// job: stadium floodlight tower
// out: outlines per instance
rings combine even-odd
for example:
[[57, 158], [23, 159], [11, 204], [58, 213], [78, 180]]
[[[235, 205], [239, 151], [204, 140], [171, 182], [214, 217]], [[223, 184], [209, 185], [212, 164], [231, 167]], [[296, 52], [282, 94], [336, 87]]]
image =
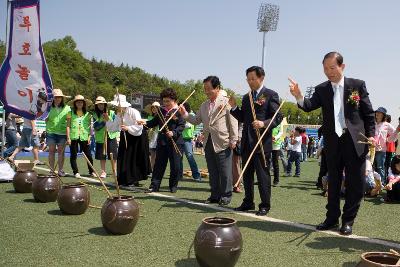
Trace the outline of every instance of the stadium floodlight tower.
[[266, 44], [265, 46], [266, 33], [272, 31], [276, 31], [278, 22], [279, 20], [279, 6], [277, 5], [266, 3], [262, 3], [259, 10], [257, 23], [257, 27], [260, 32], [263, 32], [263, 39], [262, 60], [262, 66], [265, 70], [265, 56]]

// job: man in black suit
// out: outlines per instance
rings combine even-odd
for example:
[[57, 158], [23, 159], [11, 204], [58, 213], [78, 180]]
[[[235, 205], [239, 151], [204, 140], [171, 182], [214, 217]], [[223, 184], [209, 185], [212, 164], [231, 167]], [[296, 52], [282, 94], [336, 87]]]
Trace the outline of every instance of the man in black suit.
[[363, 197], [365, 182], [365, 164], [368, 145], [358, 143], [362, 139], [361, 134], [367, 136], [370, 142], [374, 144], [375, 121], [373, 110], [364, 81], [345, 77], [343, 73], [345, 66], [342, 55], [337, 52], [329, 52], [323, 59], [324, 72], [329, 80], [315, 87], [315, 92], [311, 98], [304, 98], [298, 84], [290, 78], [290, 91], [297, 101], [299, 107], [307, 112], [322, 107], [323, 117], [323, 125], [324, 147], [328, 168], [329, 179], [328, 184], [328, 200], [326, 217], [325, 221], [317, 226], [317, 230], [325, 230], [337, 228], [341, 214], [340, 205], [340, 191], [343, 173], [345, 170], [345, 204], [343, 208], [341, 234], [346, 235], [352, 234], [352, 227]]
[[[260, 137], [263, 132], [280, 106], [278, 94], [274, 91], [266, 88], [263, 84], [265, 73], [262, 67], [254, 66], [246, 70], [247, 81], [251, 90], [251, 94], [252, 100], [247, 93], [243, 96], [241, 108], [237, 107], [235, 98], [231, 97], [228, 103], [232, 106], [231, 113], [238, 121], [243, 123], [243, 127], [241, 143], [243, 164], [247, 161], [258, 139], [255, 129], [259, 129]], [[261, 148], [258, 148], [246, 170], [243, 177], [245, 196], [241, 205], [234, 210], [239, 211], [255, 210], [254, 197], [254, 171], [257, 175], [258, 185], [261, 202], [259, 206], [259, 210], [255, 215], [262, 216], [267, 215], [270, 209], [271, 185], [271, 179], [269, 171], [269, 165], [272, 148], [272, 129], [279, 125], [282, 120], [282, 115], [279, 113], [275, 118], [263, 139], [261, 143], [265, 157], [262, 156]], [[256, 119], [254, 120], [251, 108], [251, 100], [253, 101]], [[266, 159], [267, 166], [266, 167], [264, 159]]]

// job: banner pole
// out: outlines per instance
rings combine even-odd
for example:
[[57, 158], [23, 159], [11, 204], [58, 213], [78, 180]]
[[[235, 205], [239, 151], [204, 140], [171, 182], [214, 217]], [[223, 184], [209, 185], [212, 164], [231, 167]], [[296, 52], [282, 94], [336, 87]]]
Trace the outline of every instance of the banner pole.
[[[5, 109], [4, 103], [1, 102], [2, 106], [3, 106], [2, 119], [2, 131], [1, 150], [1, 156], [4, 157], [5, 145], [6, 142], [5, 137], [5, 125], [6, 123], [5, 112], [6, 114]], [[9, 26], [10, 10], [10, 6], [11, 0], [6, 0], [7, 4], [7, 8], [6, 27], [6, 36], [5, 41], [6, 39], [6, 45], [5, 56], [8, 55], [9, 36]]]

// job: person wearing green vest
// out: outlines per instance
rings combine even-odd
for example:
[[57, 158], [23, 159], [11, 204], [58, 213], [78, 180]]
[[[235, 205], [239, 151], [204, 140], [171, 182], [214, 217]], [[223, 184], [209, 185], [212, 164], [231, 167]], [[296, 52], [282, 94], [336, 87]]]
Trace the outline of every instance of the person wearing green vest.
[[[185, 123], [185, 128], [182, 133], [182, 136], [184, 140], [184, 152], [188, 161], [191, 171], [192, 176], [195, 181], [200, 182], [201, 180], [201, 176], [196, 162], [193, 155], [193, 146], [192, 141], [194, 137], [194, 133], [195, 127], [194, 125], [188, 122]], [[189, 114], [195, 115], [191, 110], [190, 104], [186, 102], [185, 101], [184, 106], [186, 110]], [[181, 169], [183, 175], [183, 161], [181, 161]]]
[[105, 179], [107, 174], [106, 173], [106, 155], [110, 160], [110, 153], [114, 154], [113, 155], [113, 169], [117, 170], [116, 160], [118, 156], [118, 149], [117, 136], [119, 136], [120, 131], [107, 131], [106, 122], [106, 117], [112, 120], [116, 119], [115, 118], [115, 111], [107, 109], [107, 103], [104, 97], [98, 96], [95, 102], [95, 108], [93, 114], [93, 127], [94, 129], [96, 146], [95, 159], [100, 161], [101, 168], [102, 172], [101, 173], [100, 178]]
[[279, 183], [279, 159], [280, 157], [285, 170], [286, 172], [286, 166], [287, 164], [284, 158], [283, 151], [282, 152], [283, 134], [283, 128], [281, 124], [272, 129], [272, 150], [271, 157], [274, 174], [273, 186], [277, 186]]
[[[86, 99], [81, 95], [76, 95], [74, 99], [69, 103], [72, 109], [67, 116], [67, 142], [70, 146], [70, 161], [74, 176], [79, 179], [81, 176], [78, 169], [77, 163], [78, 145], [80, 149], [86, 156], [93, 165], [92, 156], [89, 149], [90, 139], [91, 119], [92, 117], [90, 113], [87, 109], [92, 103], [91, 101]], [[92, 176], [94, 171], [88, 163], [89, 175]]]
[[68, 97], [64, 95], [61, 89], [53, 89], [53, 93], [54, 99], [50, 111], [46, 120], [46, 141], [49, 148], [49, 154], [48, 158], [51, 169], [55, 171], [55, 154], [57, 150], [58, 156], [58, 174], [60, 177], [64, 177], [65, 173], [63, 169], [64, 163], [64, 152], [67, 140], [66, 132], [67, 124], [67, 114], [70, 113], [71, 109], [69, 105], [65, 105], [64, 100]]

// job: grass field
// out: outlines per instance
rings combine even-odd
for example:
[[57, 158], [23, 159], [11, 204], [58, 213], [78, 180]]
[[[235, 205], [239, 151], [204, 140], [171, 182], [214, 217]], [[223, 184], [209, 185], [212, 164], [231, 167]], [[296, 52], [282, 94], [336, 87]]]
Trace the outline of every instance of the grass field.
[[[243, 250], [237, 266], [355, 266], [358, 262], [361, 253], [367, 251], [387, 251], [391, 248], [362, 241], [327, 234], [243, 216], [230, 211], [217, 211], [211, 207], [194, 205], [162, 197], [124, 191], [124, 194], [133, 194], [140, 203], [142, 216], [132, 234], [123, 236], [110, 236], [102, 229], [99, 209], [89, 209], [84, 215], [76, 216], [61, 215], [57, 203], [36, 203], [30, 194], [15, 194], [11, 183], [2, 183], [0, 187], [1, 218], [0, 223], [0, 266], [115, 266], [119, 265], [142, 266], [197, 266], [194, 254], [190, 249], [195, 233], [203, 218], [210, 216], [228, 216], [236, 219], [242, 233], [244, 243]], [[315, 160], [302, 164], [302, 174], [300, 178], [282, 177], [280, 185], [272, 189], [272, 207], [269, 217], [306, 224], [314, 225], [324, 220], [326, 198], [320, 196], [314, 185], [318, 167]], [[400, 231], [398, 231], [399, 206], [395, 204], [383, 204], [378, 199], [367, 199], [363, 202], [354, 227], [354, 234], [398, 243], [400, 239]], [[208, 182], [196, 183], [186, 179], [180, 183], [179, 190], [174, 196], [202, 203], [208, 196]], [[101, 206], [107, 196], [102, 192], [91, 189], [92, 204]], [[240, 205], [244, 193], [234, 195], [231, 207]], [[169, 195], [167, 179], [163, 180], [162, 194]], [[197, 161], [201, 168], [205, 168], [204, 157], [196, 156]], [[79, 159], [81, 173], [87, 173], [87, 169], [83, 161]], [[68, 158], [66, 164], [66, 172], [70, 171]], [[143, 182], [143, 187], [148, 187], [150, 180]], [[67, 183], [75, 178], [65, 178]], [[98, 161], [94, 167], [99, 168]], [[111, 178], [106, 179], [111, 182]]]

